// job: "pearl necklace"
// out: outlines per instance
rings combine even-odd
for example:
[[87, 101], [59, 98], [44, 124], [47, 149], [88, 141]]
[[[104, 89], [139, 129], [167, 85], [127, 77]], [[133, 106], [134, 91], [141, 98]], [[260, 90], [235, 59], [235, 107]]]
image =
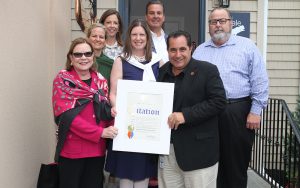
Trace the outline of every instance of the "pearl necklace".
[[135, 55], [132, 56], [139, 62], [145, 62], [146, 61], [145, 56], [139, 57]]

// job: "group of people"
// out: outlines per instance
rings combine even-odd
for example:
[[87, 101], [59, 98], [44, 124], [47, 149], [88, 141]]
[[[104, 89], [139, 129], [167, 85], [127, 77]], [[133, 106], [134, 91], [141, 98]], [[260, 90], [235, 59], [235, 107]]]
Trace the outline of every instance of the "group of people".
[[[231, 35], [232, 23], [229, 11], [223, 8], [216, 8], [211, 11], [208, 21], [211, 39], [197, 47], [192, 54], [192, 42], [190, 34], [185, 31], [175, 31], [167, 35], [162, 28], [165, 18], [165, 11], [162, 2], [158, 0], [150, 1], [146, 6], [145, 21], [138, 19], [132, 21], [129, 26], [123, 43], [121, 39], [123, 26], [121, 18], [118, 12], [114, 10], [106, 10], [100, 19], [100, 23], [92, 24], [88, 30], [86, 38], [78, 38], [72, 41], [67, 57], [65, 68], [58, 73], [53, 82], [53, 95], [52, 100], [55, 119], [58, 126], [58, 145], [56, 153], [56, 160], [59, 164], [60, 188], [103, 188], [103, 169], [120, 179], [120, 188], [148, 188], [149, 178], [158, 177], [158, 188], [247, 188], [247, 170], [251, 154], [251, 149], [254, 138], [254, 130], [260, 127], [260, 115], [263, 108], [267, 105], [268, 93], [268, 80], [265, 64], [255, 44], [249, 39]], [[113, 117], [117, 116], [116, 105], [116, 96], [121, 91], [117, 91], [117, 83], [119, 79], [175, 83], [174, 92], [173, 111], [166, 120], [171, 130], [170, 147], [169, 155], [159, 155], [133, 152], [113, 151], [111, 140], [118, 136], [118, 130], [114, 125]]]

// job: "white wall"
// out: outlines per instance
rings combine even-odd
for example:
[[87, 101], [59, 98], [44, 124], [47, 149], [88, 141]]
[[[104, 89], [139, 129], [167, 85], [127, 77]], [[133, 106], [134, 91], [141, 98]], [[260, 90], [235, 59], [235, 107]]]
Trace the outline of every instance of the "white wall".
[[39, 169], [41, 162], [52, 162], [54, 153], [55, 139], [54, 133], [55, 129], [52, 112], [51, 103], [51, 96], [52, 80], [59, 69], [63, 67], [65, 60], [65, 55], [68, 49], [71, 38], [71, 25], [70, 21], [71, 17], [71, 1], [49, 0], [33, 0], [29, 1], [1, 1], [0, 22], [1, 26], [0, 33], [1, 40], [0, 47], [1, 68], [0, 81], [0, 122], [1, 120], [0, 143], [1, 152], [0, 159], [1, 166], [0, 175], [0, 188], [35, 188]]

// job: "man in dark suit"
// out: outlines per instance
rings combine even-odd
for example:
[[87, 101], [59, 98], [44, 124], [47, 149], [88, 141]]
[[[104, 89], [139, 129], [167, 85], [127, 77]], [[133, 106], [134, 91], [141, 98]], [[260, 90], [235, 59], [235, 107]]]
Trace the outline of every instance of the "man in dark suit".
[[218, 169], [219, 149], [218, 114], [225, 108], [226, 102], [224, 88], [217, 67], [207, 62], [194, 60], [191, 56], [192, 47], [190, 34], [184, 31], [177, 31], [170, 34], [167, 39], [167, 48], [169, 56], [169, 62], [162, 66], [159, 73], [159, 81], [166, 82], [175, 83], [173, 108], [173, 112], [168, 118], [169, 127], [172, 129], [171, 136], [170, 155], [160, 155], [159, 160], [158, 178], [160, 188], [182, 188], [186, 187], [195, 188], [209, 188], [216, 187], [216, 181]]

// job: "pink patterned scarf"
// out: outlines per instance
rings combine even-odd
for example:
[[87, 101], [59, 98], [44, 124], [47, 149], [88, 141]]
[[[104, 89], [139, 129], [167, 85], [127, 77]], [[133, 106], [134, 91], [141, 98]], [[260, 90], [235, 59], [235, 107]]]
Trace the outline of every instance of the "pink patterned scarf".
[[[74, 69], [70, 70], [72, 71], [61, 70], [56, 77], [53, 82], [53, 93], [52, 100], [54, 115], [56, 117], [66, 111], [71, 109], [75, 107], [76, 102], [78, 102], [78, 99], [88, 99], [92, 101], [95, 96], [100, 100], [98, 101], [107, 100], [108, 92], [108, 88], [106, 79], [100, 74], [93, 71], [91, 71], [91, 77], [92, 79], [91, 86], [89, 86], [80, 79], [78, 75]], [[105, 97], [101, 96], [99, 93], [99, 88], [105, 93]]]

